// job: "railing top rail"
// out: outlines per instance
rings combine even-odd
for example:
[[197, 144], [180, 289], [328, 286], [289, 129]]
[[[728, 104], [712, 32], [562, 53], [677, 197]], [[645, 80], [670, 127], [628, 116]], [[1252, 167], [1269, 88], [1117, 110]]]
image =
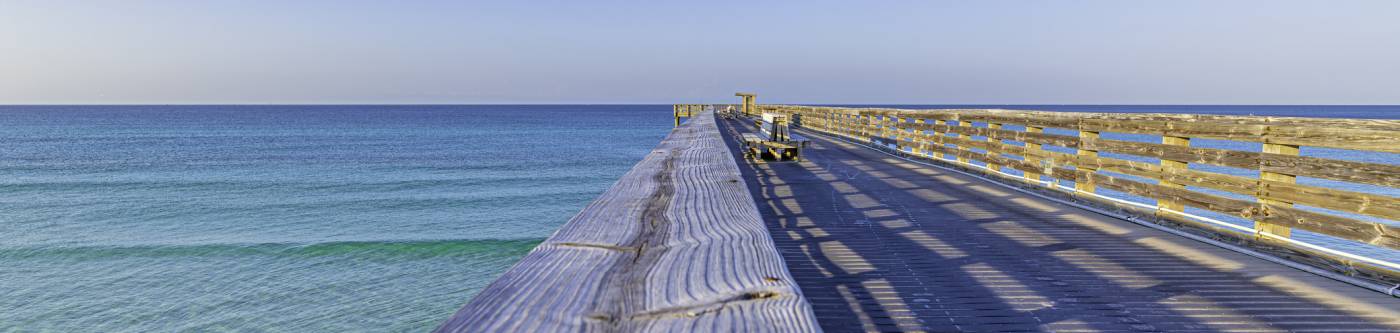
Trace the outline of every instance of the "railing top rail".
[[1151, 113], [1104, 113], [1041, 111], [998, 109], [902, 109], [833, 107], [790, 105], [762, 105], [777, 108], [809, 108], [827, 110], [841, 114], [998, 123], [1141, 134], [1164, 135], [1210, 139], [1231, 140], [1277, 144], [1400, 153], [1400, 120], [1227, 115]]

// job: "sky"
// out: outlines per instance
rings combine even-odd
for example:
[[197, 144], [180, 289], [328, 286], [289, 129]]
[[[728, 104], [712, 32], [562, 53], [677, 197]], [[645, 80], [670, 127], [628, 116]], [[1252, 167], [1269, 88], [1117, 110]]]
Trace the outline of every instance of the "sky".
[[0, 0], [0, 104], [558, 104], [736, 102], [735, 91], [756, 92], [760, 103], [846, 104], [1400, 104], [1400, 1], [1235, 1], [1231, 0], [1109, 1], [528, 1], [220, 1], [50, 1]]

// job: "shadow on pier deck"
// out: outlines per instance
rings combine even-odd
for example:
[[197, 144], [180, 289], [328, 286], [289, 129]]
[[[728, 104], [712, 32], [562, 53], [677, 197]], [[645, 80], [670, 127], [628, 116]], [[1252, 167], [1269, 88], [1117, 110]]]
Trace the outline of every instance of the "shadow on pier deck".
[[[1392, 332], [1400, 329], [1400, 301], [1388, 296], [1120, 220], [1024, 194], [982, 180], [898, 159], [870, 149], [807, 132], [813, 143], [801, 163], [739, 164], [776, 244], [824, 330], [831, 332], [858, 331], [1361, 331]], [[749, 129], [735, 121], [725, 121], [723, 126], [744, 132]]]

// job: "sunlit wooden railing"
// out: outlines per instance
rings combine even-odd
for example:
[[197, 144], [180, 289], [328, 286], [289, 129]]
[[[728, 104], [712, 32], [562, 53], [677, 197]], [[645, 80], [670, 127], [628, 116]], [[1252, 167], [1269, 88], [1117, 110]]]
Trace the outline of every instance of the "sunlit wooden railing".
[[[1291, 239], [1294, 228], [1392, 250], [1400, 249], [1400, 198], [1393, 196], [1400, 187], [1400, 165], [1393, 164], [1400, 154], [1400, 120], [1383, 120], [1172, 114], [1089, 113], [973, 109], [922, 110], [771, 105], [759, 105], [759, 111], [793, 115], [800, 127], [863, 142], [888, 145], [903, 153], [965, 167], [1008, 180], [1068, 194], [1076, 199], [1147, 214], [1161, 221], [1179, 223], [1223, 235], [1231, 234], [1252, 245], [1281, 246], [1310, 258], [1321, 257], [1333, 268], [1395, 276], [1400, 269], [1395, 263], [1314, 246]], [[1361, 151], [1390, 157], [1368, 162], [1299, 155], [1301, 146]], [[1225, 140], [1260, 144], [1258, 151], [1194, 147], [1191, 142], [1198, 139]], [[1187, 206], [1254, 221], [1253, 227], [1232, 226], [1186, 212]], [[1311, 177], [1383, 189], [1379, 191], [1362, 191], [1346, 186], [1299, 185], [1297, 177]], [[1097, 194], [1101, 188], [1155, 200], [1155, 204], [1136, 205]], [[1112, 132], [1160, 137], [1160, 143], [1105, 139], [1100, 134]], [[1256, 171], [1251, 177], [1201, 170], [1193, 165], [1207, 165]], [[1155, 163], [1104, 156], [1100, 153], [1156, 159]], [[1021, 175], [1011, 175], [1007, 170], [1018, 170]]]

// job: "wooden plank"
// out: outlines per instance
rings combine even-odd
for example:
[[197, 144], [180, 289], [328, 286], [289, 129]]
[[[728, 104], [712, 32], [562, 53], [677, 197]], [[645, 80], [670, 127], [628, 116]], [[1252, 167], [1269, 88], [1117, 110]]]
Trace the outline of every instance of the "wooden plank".
[[607, 191], [463, 307], [436, 331], [442, 332], [523, 331], [691, 331], [701, 329], [721, 331], [809, 332], [818, 330], [813, 314], [776, 250], [730, 152], [719, 135], [712, 112], [704, 112], [672, 132], [664, 141]]
[[1184, 115], [1165, 122], [1165, 132], [1176, 136], [1209, 139], [1255, 142], [1261, 141], [1267, 127], [1267, 119], [1262, 117], [1217, 116], [1209, 115]]
[[1260, 170], [1269, 172], [1352, 182], [1390, 187], [1400, 187], [1400, 165], [1396, 165], [1369, 163], [1279, 154], [1264, 153], [1260, 155]]
[[1078, 164], [1088, 166], [1098, 170], [1115, 172], [1130, 175], [1161, 180], [1170, 183], [1209, 188], [1232, 193], [1252, 196], [1256, 195], [1257, 179], [1250, 177], [1243, 177], [1195, 170], [1171, 168], [1166, 170], [1159, 165], [1141, 162], [1099, 157], [1080, 157]]
[[1268, 117], [1268, 130], [1262, 137], [1265, 144], [1298, 145], [1346, 149], [1400, 153], [1400, 120], [1345, 119], [1277, 117]]
[[1160, 135], [1164, 134], [1166, 119], [1157, 115], [1149, 114], [1133, 114], [1129, 115], [1119, 114], [1096, 114], [1092, 116], [1084, 117], [1081, 121], [1081, 130], [1100, 132], [1113, 132], [1139, 134]]
[[1280, 228], [1295, 228], [1305, 230], [1393, 249], [1400, 249], [1400, 228], [1380, 223], [1363, 221], [1320, 213], [1302, 210], [1288, 206], [1268, 203], [1261, 203], [1262, 211], [1259, 216], [1251, 217], [1257, 221]]
[[1190, 191], [1185, 189], [1151, 184], [1080, 170], [1080, 174], [1096, 187], [1102, 187], [1135, 195], [1160, 200], [1168, 200], [1185, 205], [1248, 218], [1258, 214], [1259, 206], [1254, 202], [1229, 198]]
[[[1027, 159], [1047, 161], [1054, 165], [1061, 166], [1069, 166], [1078, 165], [1078, 156], [1071, 154], [1050, 151], [1006, 144], [1003, 144], [999, 147], [1002, 153], [1020, 156]], [[1029, 146], [1034, 144], [1027, 144]]]
[[962, 127], [942, 125], [934, 125], [927, 124], [923, 125], [906, 125], [908, 128], [916, 130], [932, 130], [955, 133], [965, 135], [986, 136], [984, 137], [1042, 144], [1047, 144], [1071, 148], [1077, 148], [1079, 140], [1077, 136], [1046, 134], [1042, 132], [1029, 132], [977, 127]]
[[1348, 191], [1312, 186], [1300, 185], [1290, 182], [1264, 180], [1260, 181], [1259, 198], [1274, 202], [1290, 202], [1295, 204], [1304, 205], [1400, 221], [1400, 198], [1376, 194]]
[[1080, 113], [1068, 113], [1037, 111], [1005, 110], [994, 109], [983, 112], [966, 112], [968, 119], [977, 121], [994, 122], [1005, 124], [1016, 124], [1031, 127], [1049, 127], [1069, 129], [1078, 129]]
[[1102, 139], [1095, 137], [1084, 139], [1081, 143], [1081, 149], [1111, 152], [1193, 163], [1201, 163], [1254, 170], [1260, 167], [1260, 153], [1221, 149], [1201, 148], [1179, 146], [1160, 144]]

